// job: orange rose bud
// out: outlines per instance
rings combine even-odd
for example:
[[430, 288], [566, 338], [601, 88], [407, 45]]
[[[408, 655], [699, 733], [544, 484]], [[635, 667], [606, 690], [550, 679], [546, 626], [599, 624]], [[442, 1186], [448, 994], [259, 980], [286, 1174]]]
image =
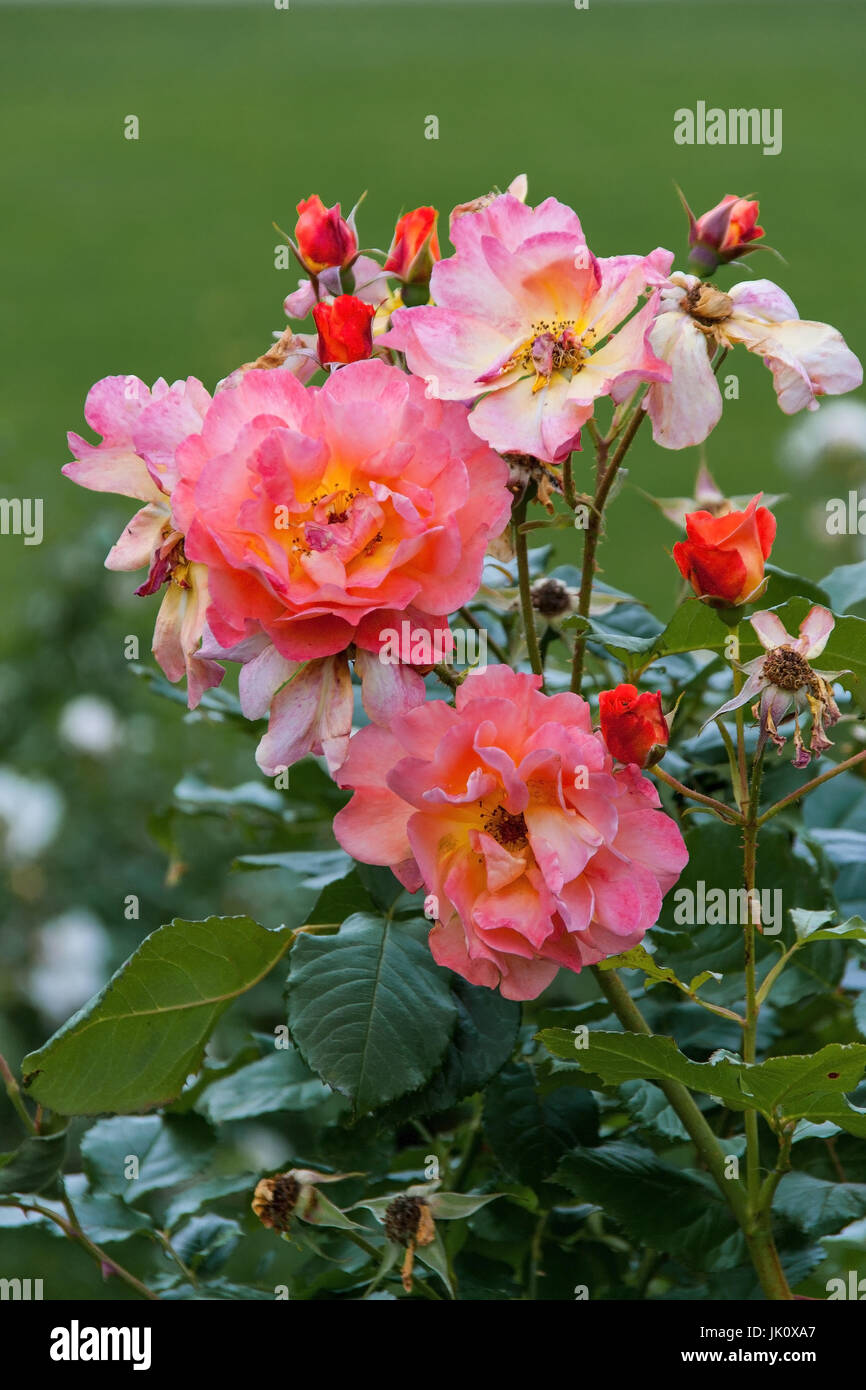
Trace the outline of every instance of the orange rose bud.
[[751, 244], [764, 236], [764, 229], [756, 224], [760, 208], [758, 201], [727, 194], [720, 203], [696, 219], [686, 203], [686, 210], [689, 217], [689, 245], [691, 249], [689, 269], [703, 277], [711, 275], [717, 267], [739, 258], [756, 248]]
[[405, 284], [425, 283], [429, 281], [433, 266], [441, 256], [437, 235], [437, 210], [432, 207], [420, 207], [402, 216], [396, 226], [393, 240], [384, 267], [384, 271], [395, 275]]
[[762, 494], [757, 494], [743, 511], [733, 510], [715, 516], [704, 510], [686, 515], [687, 540], [673, 546], [673, 557], [683, 577], [688, 580], [698, 597], [708, 600], [714, 606], [737, 606], [756, 598], [763, 589], [765, 560], [769, 557], [776, 532], [776, 520], [768, 508], [757, 506]]
[[633, 684], [621, 684], [614, 689], [600, 692], [599, 699], [601, 734], [612, 756], [620, 762], [645, 767], [659, 760], [668, 744], [669, 734], [668, 725], [662, 711], [660, 692], [639, 692]]
[[318, 352], [319, 360], [323, 366], [329, 363], [346, 364], [369, 358], [372, 354], [372, 321], [375, 314], [374, 307], [351, 295], [340, 295], [330, 303], [320, 302], [315, 305], [312, 312], [318, 333]]
[[295, 231], [295, 237], [301, 258], [306, 268], [315, 275], [328, 268], [335, 267], [343, 268], [354, 258], [358, 249], [357, 237], [349, 223], [341, 217], [339, 204], [327, 209], [318, 195], [313, 195], [296, 206], [299, 216]]

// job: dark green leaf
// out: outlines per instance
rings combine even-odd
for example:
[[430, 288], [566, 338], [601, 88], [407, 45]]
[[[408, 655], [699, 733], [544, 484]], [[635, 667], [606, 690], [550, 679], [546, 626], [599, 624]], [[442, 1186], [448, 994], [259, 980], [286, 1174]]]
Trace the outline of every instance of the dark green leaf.
[[130, 1202], [149, 1192], [184, 1182], [198, 1175], [207, 1167], [215, 1147], [214, 1135], [205, 1121], [194, 1116], [114, 1117], [98, 1121], [85, 1134], [81, 1143], [82, 1160], [92, 1187], [112, 1193]]

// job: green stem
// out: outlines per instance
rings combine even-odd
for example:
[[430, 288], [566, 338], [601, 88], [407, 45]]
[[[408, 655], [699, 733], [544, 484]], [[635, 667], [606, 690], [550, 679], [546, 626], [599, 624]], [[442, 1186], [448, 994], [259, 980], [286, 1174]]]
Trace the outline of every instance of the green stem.
[[702, 805], [713, 811], [717, 815], [731, 824], [743, 824], [742, 815], [718, 800], [688, 787], [663, 769], [659, 764], [650, 769], [651, 773], [677, 793]]
[[52, 1221], [60, 1227], [68, 1237], [81, 1245], [101, 1265], [107, 1265], [126, 1283], [144, 1298], [153, 1301], [159, 1301], [159, 1296], [145, 1285], [87, 1237], [76, 1221], [74, 1223], [36, 1202], [27, 1202], [22, 1201], [14, 1203], [24, 1212], [34, 1212]]
[[31, 1135], [36, 1135], [38, 1131], [37, 1126], [27, 1110], [20, 1092], [20, 1088], [17, 1081], [4, 1057], [0, 1053], [0, 1070], [7, 1095], [23, 1124]]
[[[745, 1235], [753, 1264], [766, 1297], [772, 1300], [790, 1300], [792, 1296], [780, 1264], [773, 1241], [768, 1211], [751, 1212], [741, 1180], [727, 1177], [726, 1158], [716, 1136], [686, 1087], [675, 1081], [661, 1080], [657, 1083], [687, 1130], [707, 1168]], [[652, 1031], [615, 970], [603, 971], [593, 966], [593, 972], [602, 990], [623, 1026], [630, 1031], [649, 1035]]]
[[543, 666], [536, 627], [531, 595], [531, 588], [526, 535], [520, 529], [525, 520], [531, 491], [527, 488], [513, 509], [513, 542], [517, 560], [518, 582], [523, 623], [531, 669], [537, 675], [543, 675]]
[[485, 645], [491, 650], [498, 661], [503, 664], [508, 664], [508, 657], [504, 650], [494, 639], [487, 630], [475, 617], [466, 606], [459, 608], [459, 614], [467, 624], [484, 637]]
[[[604, 508], [614, 481], [625, 456], [646, 414], [639, 401], [615, 452], [608, 465], [603, 466], [604, 455], [600, 449], [598, 456], [597, 475], [598, 481], [585, 535], [580, 588], [577, 615], [585, 619], [589, 618], [596, 565], [596, 553], [601, 532]], [[589, 628], [585, 628], [576, 635], [572, 667], [571, 690], [580, 694]]]
[[861, 763], [866, 757], [866, 749], [835, 765], [835, 766], [826, 772], [804, 784], [800, 788], [789, 794], [773, 805], [762, 815], [758, 818], [756, 823], [759, 828], [786, 807], [796, 801], [801, 797], [839, 774]]

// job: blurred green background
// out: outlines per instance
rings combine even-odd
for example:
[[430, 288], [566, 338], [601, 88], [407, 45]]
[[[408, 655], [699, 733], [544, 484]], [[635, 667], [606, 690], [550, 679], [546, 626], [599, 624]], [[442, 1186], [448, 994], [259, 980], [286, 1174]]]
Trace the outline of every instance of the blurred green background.
[[[125, 500], [85, 493], [62, 479], [66, 429], [82, 430], [85, 392], [103, 374], [200, 378], [209, 387], [267, 347], [298, 274], [274, 269], [275, 221], [291, 230], [297, 201], [315, 191], [346, 209], [368, 189], [360, 219], [361, 245], [386, 247], [399, 212], [431, 201], [443, 212], [526, 171], [533, 204], [552, 193], [577, 208], [591, 247], [602, 256], [669, 246], [684, 261], [685, 223], [673, 185], [678, 182], [698, 213], [729, 192], [760, 196], [762, 224], [787, 265], [761, 251], [746, 264], [785, 286], [803, 315], [835, 323], [857, 352], [865, 348], [858, 253], [866, 211], [861, 155], [864, 12], [858, 3], [672, 3], [558, 3], [346, 4], [258, 1], [242, 5], [0, 5], [0, 108], [4, 200], [0, 302], [5, 328], [0, 375], [0, 497], [43, 497], [46, 533], [41, 547], [0, 536], [0, 853], [5, 871], [0, 908], [0, 1047], [14, 1068], [160, 920], [251, 908], [264, 922], [287, 920], [280, 883], [228, 872], [233, 856], [286, 842], [281, 814], [216, 805], [206, 821], [171, 809], [173, 787], [188, 772], [215, 786], [263, 782], [252, 760], [254, 740], [228, 725], [205, 724], [153, 695], [124, 660], [124, 637], [137, 633], [147, 660], [157, 601], [132, 598], [137, 579], [103, 572], [102, 558], [133, 510]], [[741, 387], [707, 446], [706, 459], [726, 492], [784, 492], [774, 561], [814, 577], [858, 555], [855, 541], [827, 542], [823, 502], [848, 490], [858, 455], [847, 447], [824, 469], [800, 474], [786, 468], [783, 446], [792, 424], [777, 408], [768, 373], [744, 352], [727, 360]], [[691, 494], [699, 452], [655, 449], [646, 434], [631, 452], [630, 483], [612, 509], [603, 578], [665, 612], [677, 590], [668, 550], [677, 535], [637, 488], [662, 496]], [[674, 110], [707, 105], [783, 108], [783, 151], [771, 158], [758, 147], [680, 147], [673, 140]], [[69, 1255], [67, 1295], [98, 1288], [85, 1261]], [[8, 1107], [0, 1106], [0, 1150], [14, 1137]], [[314, 767], [304, 791], [327, 804]], [[129, 114], [141, 122], [138, 141], [123, 138]], [[306, 838], [328, 846], [327, 817]], [[423, 137], [428, 115], [439, 117], [439, 140]], [[139, 918], [123, 916], [128, 894], [140, 898]], [[559, 559], [574, 561], [578, 542], [562, 540]], [[723, 287], [749, 272], [721, 275]]]

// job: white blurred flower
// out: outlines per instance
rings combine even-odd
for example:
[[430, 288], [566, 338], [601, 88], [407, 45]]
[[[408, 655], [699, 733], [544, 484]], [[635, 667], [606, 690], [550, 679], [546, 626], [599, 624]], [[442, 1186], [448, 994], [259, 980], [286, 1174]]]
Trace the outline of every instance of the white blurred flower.
[[866, 404], [854, 399], [825, 402], [820, 411], [802, 416], [784, 438], [782, 446], [783, 462], [793, 470], [802, 474], [813, 472], [830, 458], [837, 455], [847, 462], [858, 456], [866, 457]]
[[0, 767], [0, 849], [5, 859], [12, 862], [37, 858], [54, 838], [58, 830], [63, 812], [63, 800], [55, 786], [47, 781], [22, 777], [12, 769]]
[[62, 709], [58, 724], [58, 728], [61, 739], [77, 751], [97, 756], [110, 753], [121, 741], [122, 727], [112, 706], [98, 695], [81, 695], [70, 700]]
[[50, 1021], [61, 1021], [82, 1005], [105, 984], [109, 951], [109, 937], [101, 922], [86, 908], [72, 908], [41, 926], [35, 933], [35, 961], [29, 973], [28, 988], [33, 1003]]

